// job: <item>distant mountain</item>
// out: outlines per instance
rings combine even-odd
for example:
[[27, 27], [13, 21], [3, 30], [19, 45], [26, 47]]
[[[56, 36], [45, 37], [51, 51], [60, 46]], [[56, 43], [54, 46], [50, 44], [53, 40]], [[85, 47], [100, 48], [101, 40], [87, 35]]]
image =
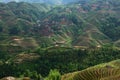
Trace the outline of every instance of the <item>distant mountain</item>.
[[[37, 3], [42, 3], [55, 4], [67, 4], [73, 2], [84, 1], [82, 0], [3, 0], [0, 2], [8, 2], [13, 1], [20, 2], [24, 2]], [[86, 1], [88, 0], [83, 0]]]

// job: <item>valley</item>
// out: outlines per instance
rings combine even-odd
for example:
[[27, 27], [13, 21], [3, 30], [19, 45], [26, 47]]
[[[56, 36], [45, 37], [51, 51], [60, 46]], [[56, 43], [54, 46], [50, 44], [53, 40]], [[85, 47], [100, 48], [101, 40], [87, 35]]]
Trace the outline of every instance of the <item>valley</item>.
[[39, 1], [33, 0], [29, 1], [29, 0], [22, 2], [22, 0], [16, 2], [14, 1], [11, 2], [8, 0], [0, 2], [0, 80], [9, 80], [5, 78], [14, 78], [14, 80], [32, 80], [30, 79], [37, 80], [119, 80], [120, 78], [120, 49], [120, 15], [119, 17], [120, 11], [120, 1], [114, 0], [84, 0], [86, 1], [80, 0], [81, 1], [73, 0], [66, 1], [64, 0], [57, 1], [51, 0], [37, 0]]

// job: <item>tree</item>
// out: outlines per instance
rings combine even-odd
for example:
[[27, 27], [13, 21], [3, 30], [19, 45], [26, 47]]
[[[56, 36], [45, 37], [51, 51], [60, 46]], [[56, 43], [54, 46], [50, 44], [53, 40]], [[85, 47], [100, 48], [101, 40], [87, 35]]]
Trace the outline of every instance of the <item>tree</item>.
[[3, 30], [3, 27], [0, 25], [0, 32], [4, 31]]
[[58, 70], [54, 69], [56, 70], [51, 70], [47, 78], [44, 79], [46, 80], [61, 80], [61, 75]]
[[13, 28], [12, 26], [9, 30], [9, 34], [14, 35], [18, 35], [20, 32], [21, 31], [19, 27], [15, 26]]
[[26, 70], [26, 72], [24, 74], [25, 77], [27, 77], [37, 80], [43, 80], [43, 77], [35, 71]]

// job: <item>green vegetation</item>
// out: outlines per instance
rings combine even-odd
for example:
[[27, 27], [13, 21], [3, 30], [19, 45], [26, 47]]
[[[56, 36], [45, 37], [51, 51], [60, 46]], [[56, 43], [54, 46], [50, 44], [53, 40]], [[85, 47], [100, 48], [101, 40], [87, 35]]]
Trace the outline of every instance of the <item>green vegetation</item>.
[[44, 79], [46, 80], [61, 80], [61, 74], [56, 70], [51, 70], [47, 78]]
[[[86, 50], [81, 49], [62, 47], [53, 47], [49, 48], [41, 48], [31, 51], [27, 51], [23, 53], [17, 54], [10, 54], [10, 56], [8, 52], [7, 52], [4, 57], [6, 57], [2, 59], [1, 58], [2, 64], [0, 66], [0, 75], [1, 79], [2, 77], [11, 75], [12, 76], [18, 77], [22, 75], [26, 77], [35, 78], [33, 79], [41, 78], [40, 74], [41, 75], [44, 77], [48, 75], [49, 76], [45, 79], [48, 80], [52, 78], [50, 77], [54, 77], [52, 79], [58, 80], [56, 79], [60, 78], [60, 74], [55, 70], [53, 69], [55, 69], [59, 70], [61, 74], [69, 73], [70, 72], [79, 71], [89, 67], [92, 66], [102, 63], [111, 61], [120, 58], [120, 53], [119, 55], [120, 50], [116, 49], [111, 47], [112, 48], [104, 48], [88, 49], [84, 49]], [[54, 71], [50, 71], [52, 69]], [[36, 75], [36, 76], [33, 75], [37, 74]], [[12, 56], [14, 55], [15, 57]], [[27, 75], [30, 74], [32, 75]], [[49, 74], [49, 70], [50, 72]], [[7, 60], [6, 58], [7, 57]]]
[[81, 71], [72, 73], [66, 74], [62, 77], [62, 80], [118, 80], [120, 75], [120, 68], [119, 70], [120, 66], [120, 63], [119, 65], [120, 61], [120, 60], [117, 60], [113, 61], [109, 63], [102, 64], [92, 67], [89, 68]]
[[[13, 76], [17, 78], [30, 80], [28, 79], [41, 80], [61, 80], [61, 78], [64, 80], [103, 80], [118, 79], [120, 75], [118, 74], [120, 73], [119, 60], [110, 63], [106, 63], [120, 58], [120, 21], [119, 17], [120, 1], [109, 0], [101, 1], [97, 0], [93, 0], [88, 3], [80, 1], [81, 2], [62, 5], [54, 5], [35, 3], [30, 3], [20, 2], [18, 3], [14, 2], [4, 3], [0, 3], [0, 78], [8, 76]], [[104, 64], [96, 66], [95, 65], [107, 62]], [[90, 67], [94, 65], [96, 67]], [[61, 76], [65, 74], [65, 76]]]
[[[34, 3], [32, 4], [21, 2], [20, 3], [12, 2], [6, 4], [0, 3], [1, 10], [0, 17], [0, 35], [8, 37], [0, 41], [4, 41], [3, 45], [4, 44], [6, 44], [7, 38], [17, 36], [23, 38], [29, 37], [34, 39], [34, 40], [38, 46], [45, 47], [56, 46], [56, 45], [61, 46], [65, 46], [69, 47], [76, 46], [92, 48], [99, 46], [102, 46], [108, 44], [108, 43], [119, 48], [119, 45], [116, 45], [116, 42], [119, 41], [120, 30], [119, 27], [120, 22], [119, 17], [119, 5], [116, 4], [120, 4], [118, 1], [109, 0], [103, 1], [99, 1], [95, 0], [88, 3], [84, 2], [72, 3], [73, 4], [61, 5], [57, 6], [53, 5], [45, 4]], [[18, 44], [16, 45], [20, 46], [22, 45]], [[33, 46], [34, 48], [34, 43]]]

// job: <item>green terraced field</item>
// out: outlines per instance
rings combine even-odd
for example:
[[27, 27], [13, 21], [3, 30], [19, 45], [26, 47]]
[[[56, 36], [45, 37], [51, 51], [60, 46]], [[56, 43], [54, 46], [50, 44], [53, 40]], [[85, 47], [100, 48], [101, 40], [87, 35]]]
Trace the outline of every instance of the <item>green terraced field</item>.
[[113, 61], [109, 63], [102, 64], [92, 67], [89, 68], [82, 71], [80, 71], [76, 72], [63, 75], [62, 80], [120, 80], [120, 60], [115, 60], [117, 61]]

